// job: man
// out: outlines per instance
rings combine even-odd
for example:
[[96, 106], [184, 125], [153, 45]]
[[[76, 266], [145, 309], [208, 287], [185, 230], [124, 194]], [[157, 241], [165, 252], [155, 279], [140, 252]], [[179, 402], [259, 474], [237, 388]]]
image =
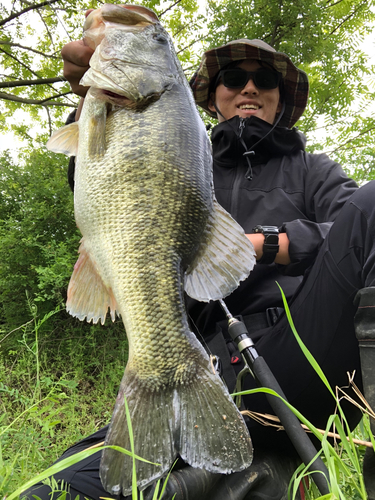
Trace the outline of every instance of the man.
[[[370, 183], [359, 190], [338, 165], [324, 155], [310, 155], [304, 152], [305, 139], [293, 126], [303, 112], [307, 102], [308, 82], [305, 73], [295, 67], [288, 57], [259, 40], [239, 40], [206, 52], [191, 84], [197, 103], [212, 116], [217, 116], [219, 123], [212, 131], [215, 194], [218, 200], [242, 226], [255, 247], [258, 263], [252, 273], [226, 301], [232, 314], [242, 316], [260, 354], [265, 358], [290, 402], [318, 427], [325, 427], [327, 417], [335, 410], [335, 402], [304, 357], [289, 327], [282, 305], [278, 282], [286, 294], [297, 330], [334, 387], [347, 385], [347, 372], [357, 371], [357, 385], [361, 386], [359, 352], [353, 324], [356, 307], [352, 302], [359, 289], [375, 286], [375, 217], [373, 199], [374, 184]], [[287, 485], [293, 471], [294, 460], [285, 434], [248, 421], [256, 453], [254, 463], [248, 471], [226, 477], [217, 477], [189, 467], [182, 468], [171, 477], [170, 484], [178, 491], [176, 499], [191, 498], [209, 499], [286, 498]], [[233, 391], [236, 375], [243, 366], [240, 356], [228, 335], [224, 315], [215, 303], [203, 304], [187, 299], [188, 310], [197, 335], [212, 353], [220, 354], [228, 387]], [[107, 495], [101, 486], [98, 474], [100, 453], [56, 476], [70, 485], [71, 495], [96, 499]], [[79, 80], [88, 67], [91, 50], [80, 42], [73, 42], [63, 48], [64, 72], [74, 91], [83, 97], [86, 90], [79, 86]], [[272, 413], [264, 397], [258, 394], [244, 397], [245, 407], [261, 413]], [[106, 432], [106, 427], [66, 452], [63, 458], [103, 440]], [[38, 484], [26, 494], [47, 498], [50, 489]], [[360, 416], [354, 407], [348, 406], [345, 411], [352, 427], [358, 423]], [[246, 377], [243, 389], [256, 387], [252, 378]], [[70, 182], [73, 187], [74, 162], [70, 163]], [[278, 244], [268, 245], [269, 234], [278, 239]]]
[[[219, 124], [212, 132], [215, 192], [218, 200], [242, 226], [254, 245], [259, 263], [249, 277], [226, 301], [232, 313], [243, 316], [259, 353], [264, 357], [291, 403], [317, 426], [324, 428], [329, 414], [334, 412], [335, 402], [303, 357], [296, 343], [283, 313], [278, 317], [278, 307], [282, 306], [276, 281], [281, 285], [288, 299], [293, 319], [299, 334], [322, 368], [333, 388], [347, 385], [347, 372], [357, 371], [357, 384], [361, 386], [359, 356], [353, 321], [357, 306], [357, 334], [364, 346], [374, 336], [374, 235], [374, 183], [359, 189], [327, 155], [309, 155], [304, 152], [304, 138], [292, 127], [302, 113], [307, 101], [308, 86], [306, 75], [292, 64], [289, 58], [259, 40], [239, 40], [206, 52], [191, 84], [196, 102], [212, 116], [217, 116]], [[216, 305], [190, 304], [190, 310], [199, 331], [203, 332], [211, 349], [219, 345], [221, 336], [231, 345], [224, 325], [217, 322], [221, 311]], [[256, 451], [257, 446], [285, 447], [284, 435], [248, 422]], [[252, 395], [244, 398], [246, 407], [262, 413], [272, 413], [263, 396]], [[268, 248], [264, 235], [259, 242], [259, 232], [275, 234], [280, 228], [278, 253]], [[375, 362], [367, 357], [368, 368], [363, 365], [368, 399], [373, 395], [374, 385], [370, 367]], [[353, 427], [359, 417], [354, 407], [345, 406], [346, 416]], [[244, 388], [249, 389], [256, 385], [249, 376], [245, 381]], [[227, 380], [233, 379], [227, 366]], [[233, 356], [232, 369], [237, 367]]]

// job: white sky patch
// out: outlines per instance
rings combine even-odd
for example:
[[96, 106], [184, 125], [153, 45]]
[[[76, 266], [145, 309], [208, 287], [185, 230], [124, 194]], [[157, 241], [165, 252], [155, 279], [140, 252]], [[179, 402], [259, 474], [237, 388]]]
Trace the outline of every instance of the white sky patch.
[[[22, 38], [14, 39], [14, 41], [28, 47], [34, 48], [37, 43], [39, 33], [45, 30], [39, 15], [33, 10], [22, 15], [23, 22], [25, 26], [29, 26], [34, 30], [34, 34], [23, 32]], [[13, 158], [16, 158], [19, 149], [28, 146], [27, 141], [23, 140], [11, 131], [1, 133], [0, 148], [0, 153], [5, 150], [9, 150]], [[41, 130], [40, 125], [32, 121], [28, 112], [20, 108], [12, 116], [6, 119], [8, 126], [15, 125], [25, 125], [29, 126], [28, 133], [31, 137], [35, 137]], [[56, 38], [69, 41], [65, 26], [64, 25], [61, 12], [55, 11], [58, 21], [57, 31], [59, 36]], [[0, 0], [10, 13], [14, 8], [14, 4], [13, 0]], [[46, 116], [46, 111], [38, 106], [40, 115]], [[0, 66], [0, 73], [7, 74], [7, 68]], [[35, 53], [34, 58], [34, 62], [39, 61], [42, 57]], [[66, 116], [72, 111], [72, 108], [67, 107]], [[7, 25], [7, 31], [12, 31], [12, 26], [10, 22], [10, 26]], [[78, 98], [72, 95], [72, 102], [76, 101]], [[54, 49], [51, 44], [50, 53], [53, 53]], [[55, 9], [55, 4], [51, 4], [51, 8]], [[84, 13], [82, 13], [82, 21], [84, 18]]]
[[[0, 153], [8, 149], [13, 159], [16, 159], [18, 154], [19, 149], [27, 146], [27, 142], [21, 139], [13, 132], [9, 131], [1, 134], [0, 149]], [[21, 124], [30, 123], [30, 117], [28, 113], [20, 109], [18, 109], [11, 118], [7, 118], [8, 125], [15, 124], [19, 125]], [[29, 132], [31, 136], [34, 136], [33, 131], [33, 127], [30, 127]]]

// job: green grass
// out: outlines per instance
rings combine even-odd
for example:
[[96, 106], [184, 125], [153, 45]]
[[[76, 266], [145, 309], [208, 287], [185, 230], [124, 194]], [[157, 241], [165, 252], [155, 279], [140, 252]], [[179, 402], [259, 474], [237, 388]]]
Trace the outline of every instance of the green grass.
[[[39, 320], [36, 308], [33, 308], [33, 320], [10, 334], [6, 332], [0, 335], [0, 497], [14, 500], [30, 481], [46, 476], [46, 471], [67, 447], [105, 425], [110, 419], [118, 387], [127, 359], [127, 344], [121, 321], [109, 327], [94, 326], [74, 321], [68, 317], [54, 322], [56, 310]], [[296, 411], [297, 415], [321, 441], [321, 453], [329, 471], [332, 491], [331, 496], [321, 497], [314, 484], [310, 484], [306, 494], [308, 499], [366, 500], [362, 474], [362, 463], [365, 447], [353, 444], [352, 437], [369, 440], [370, 432], [368, 418], [364, 419], [354, 433], [350, 433], [339, 408], [338, 415], [332, 416], [327, 424], [327, 432], [333, 428], [344, 438], [349, 435], [350, 441], [343, 439], [334, 446]], [[295, 472], [295, 480], [290, 487], [290, 498], [294, 498], [301, 478], [308, 475], [306, 467], [302, 466]], [[324, 381], [325, 377], [306, 348], [301, 343], [301, 348]], [[98, 450], [89, 450], [66, 460], [75, 461]], [[65, 465], [60, 461], [48, 474]], [[49, 480], [52, 488], [62, 488]], [[160, 484], [155, 491], [155, 500], [159, 494]], [[133, 498], [138, 500], [134, 489]]]
[[[296, 339], [300, 347], [307, 359], [336, 401], [337, 407], [337, 414], [331, 416], [327, 422], [326, 433], [322, 436], [317, 433], [315, 427], [310, 423], [305, 420], [303, 416], [293, 409], [294, 412], [298, 417], [311, 431], [318, 439], [321, 439], [321, 455], [325, 462], [329, 473], [329, 479], [331, 494], [320, 498], [335, 499], [358, 498], [366, 500], [367, 496], [364, 484], [362, 470], [362, 464], [363, 452], [357, 448], [353, 441], [353, 437], [339, 401], [334, 393], [321, 369], [312, 355], [303, 343], [296, 330], [291, 315], [285, 296], [281, 288], [279, 287], [282, 295], [284, 306], [290, 326]], [[327, 438], [327, 434], [331, 429], [336, 431], [341, 437], [341, 441], [339, 446], [332, 446], [330, 442]], [[370, 430], [368, 420], [364, 420], [369, 437], [374, 445], [374, 439]], [[301, 476], [307, 474], [308, 463], [305, 468], [301, 467]], [[348, 498], [348, 492], [351, 492]]]
[[107, 424], [110, 419], [115, 399], [127, 359], [127, 341], [121, 320], [108, 327], [95, 326], [81, 323], [59, 313], [58, 321], [52, 313], [40, 320], [34, 307], [32, 321], [11, 334], [0, 332], [0, 498], [9, 495], [32, 478], [46, 469], [71, 445]]

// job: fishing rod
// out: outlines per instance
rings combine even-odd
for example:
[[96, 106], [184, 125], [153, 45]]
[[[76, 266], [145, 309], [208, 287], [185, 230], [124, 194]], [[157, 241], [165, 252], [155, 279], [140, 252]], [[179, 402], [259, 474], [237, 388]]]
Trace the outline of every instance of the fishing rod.
[[[312, 462], [308, 470], [310, 471], [311, 475], [321, 494], [325, 495], [330, 493], [328, 480], [329, 474], [327, 469], [320, 457], [314, 458], [318, 453], [311, 440], [302, 427], [299, 420], [285, 403], [277, 396], [266, 394], [266, 398], [280, 421], [303, 463], [308, 464]], [[218, 300], [221, 306], [226, 315], [228, 322], [228, 331], [232, 339], [236, 344], [246, 363], [260, 386], [273, 390], [287, 402], [286, 397], [263, 357], [258, 354], [254, 344], [244, 323], [236, 318], [231, 314], [223, 300]]]

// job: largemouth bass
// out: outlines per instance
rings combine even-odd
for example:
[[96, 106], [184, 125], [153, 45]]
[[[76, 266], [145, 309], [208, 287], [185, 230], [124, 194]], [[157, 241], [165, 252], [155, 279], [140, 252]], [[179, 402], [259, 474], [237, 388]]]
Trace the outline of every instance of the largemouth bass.
[[[76, 222], [82, 234], [80, 253], [68, 289], [67, 310], [78, 319], [104, 323], [108, 308], [113, 321], [116, 314], [121, 315], [129, 341], [129, 357], [118, 395], [105, 444], [130, 448], [124, 405], [125, 396], [131, 415], [136, 454], [155, 464], [136, 461], [137, 485], [142, 490], [166, 473], [178, 454], [191, 466], [225, 474], [246, 469], [252, 461], [252, 444], [246, 425], [221, 380], [212, 369], [207, 354], [189, 327], [184, 302], [184, 292], [201, 301], [217, 300], [231, 293], [250, 272], [255, 262], [253, 247], [241, 228], [217, 202], [213, 193], [212, 164], [209, 141], [170, 38], [153, 12], [143, 7], [105, 5], [88, 15], [83, 38], [95, 51], [81, 84], [89, 87], [79, 122], [71, 124], [56, 132], [47, 144], [50, 150], [76, 156], [74, 205]], [[105, 449], [101, 461], [101, 479], [106, 490], [113, 494], [130, 495], [132, 480], [132, 459], [112, 449]]]

